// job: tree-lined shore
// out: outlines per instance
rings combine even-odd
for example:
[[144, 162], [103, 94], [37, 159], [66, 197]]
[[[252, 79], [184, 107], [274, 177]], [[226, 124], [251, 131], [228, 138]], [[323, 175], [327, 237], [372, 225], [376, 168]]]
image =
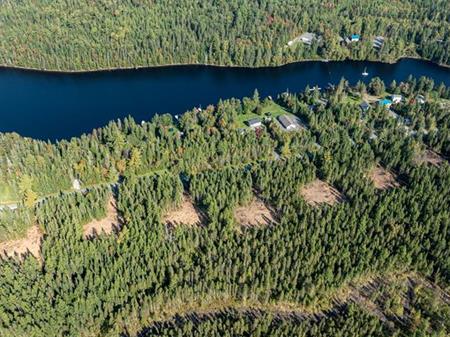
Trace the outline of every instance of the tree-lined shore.
[[[254, 67], [279, 65], [302, 60], [339, 60], [348, 59], [392, 62], [402, 57], [417, 57], [449, 66], [450, 52], [450, 10], [448, 2], [439, 0], [428, 6], [417, 0], [410, 0], [399, 3], [385, 0], [377, 2], [356, 1], [330, 2], [324, 3], [316, 0], [296, 1], [265, 0], [261, 2], [245, 1], [208, 1], [196, 2], [188, 0], [176, 1], [79, 1], [75, 4], [69, 0], [49, 1], [4, 1], [0, 3], [0, 64], [4, 66], [57, 71], [85, 71], [181, 64], [201, 64]], [[318, 38], [310, 45], [298, 42], [288, 47], [288, 42], [305, 32], [313, 32]], [[382, 36], [386, 39], [381, 48], [374, 48], [373, 39], [377, 36]], [[342, 42], [353, 34], [360, 35], [361, 39], [353, 43]]]

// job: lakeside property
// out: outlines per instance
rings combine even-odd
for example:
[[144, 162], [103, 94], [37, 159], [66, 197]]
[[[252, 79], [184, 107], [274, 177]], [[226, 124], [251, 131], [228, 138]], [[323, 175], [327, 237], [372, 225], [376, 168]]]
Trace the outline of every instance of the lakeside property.
[[[0, 98], [4, 108], [10, 113], [3, 115], [0, 132], [16, 132], [24, 136], [53, 141], [60, 139], [64, 139], [90, 132], [95, 128], [105, 125], [111, 120], [122, 119], [131, 114], [138, 122], [150, 120], [154, 115], [169, 112], [176, 116], [195, 106], [204, 108], [220, 99], [235, 98], [251, 95], [256, 87], [262, 97], [273, 96], [282, 91], [298, 92], [309, 86], [317, 85], [325, 89], [330, 82], [336, 84], [343, 76], [353, 84], [360, 80], [368, 83], [372, 77], [379, 76], [388, 83], [393, 80], [400, 81], [404, 80], [411, 74], [415, 77], [426, 76], [434, 79], [437, 85], [441, 82], [450, 86], [450, 69], [440, 67], [428, 62], [411, 59], [404, 59], [395, 64], [350, 61], [338, 62], [314, 62], [296, 63], [277, 68], [246, 69], [242, 68], [222, 68], [202, 66], [185, 66], [97, 73], [73, 74], [30, 72], [4, 69], [0, 71]], [[367, 78], [361, 75], [365, 68], [370, 74]], [[32, 89], [24, 91], [24, 86]], [[42, 113], [36, 114], [36, 109]]]

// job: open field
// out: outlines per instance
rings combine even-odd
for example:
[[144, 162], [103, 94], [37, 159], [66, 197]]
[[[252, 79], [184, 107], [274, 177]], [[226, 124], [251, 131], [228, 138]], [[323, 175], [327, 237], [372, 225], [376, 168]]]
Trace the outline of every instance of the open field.
[[274, 102], [270, 102], [267, 106], [262, 107], [262, 114], [260, 115], [253, 113], [242, 114], [237, 117], [237, 123], [239, 128], [245, 128], [248, 126], [244, 123], [247, 121], [254, 118], [258, 118], [262, 119], [266, 117], [272, 117], [270, 118], [275, 119], [279, 116], [287, 114], [288, 115], [294, 116], [285, 109], [279, 105]]
[[25, 254], [29, 252], [34, 256], [39, 259], [40, 257], [40, 250], [41, 240], [43, 235], [39, 227], [35, 225], [28, 230], [25, 238], [15, 240], [7, 241], [0, 243], [0, 257], [12, 257], [17, 256], [20, 258]]
[[204, 220], [204, 216], [194, 205], [192, 199], [188, 196], [184, 194], [181, 206], [177, 208], [166, 213], [163, 217], [163, 223], [172, 226], [183, 225], [187, 225], [191, 226], [203, 224]]
[[251, 227], [256, 226], [268, 225], [276, 222], [275, 217], [275, 211], [269, 206], [265, 204], [261, 199], [255, 198], [252, 202], [245, 206], [241, 206], [237, 207], [234, 211], [234, 216], [237, 223], [243, 226], [247, 226]]
[[344, 201], [344, 197], [338, 190], [331, 186], [327, 183], [318, 179], [317, 179], [312, 182], [302, 187], [300, 193], [307, 203], [316, 206], [320, 204], [324, 204], [333, 205], [339, 202]]
[[83, 235], [85, 239], [93, 238], [101, 234], [111, 234], [115, 229], [119, 229], [121, 225], [117, 211], [115, 199], [113, 197], [108, 201], [107, 208], [107, 213], [106, 217], [98, 220], [94, 220], [88, 223], [83, 226]]
[[396, 176], [391, 172], [380, 166], [376, 166], [370, 171], [369, 176], [369, 177], [373, 183], [376, 189], [384, 190], [392, 188], [399, 187], [400, 185], [398, 181], [396, 180]]

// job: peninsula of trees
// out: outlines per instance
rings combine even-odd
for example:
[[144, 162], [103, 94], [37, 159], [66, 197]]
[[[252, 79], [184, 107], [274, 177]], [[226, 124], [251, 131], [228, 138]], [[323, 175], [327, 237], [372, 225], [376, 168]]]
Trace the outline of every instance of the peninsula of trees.
[[[368, 86], [361, 83], [351, 88], [345, 80], [330, 89], [307, 88], [302, 93], [284, 93], [273, 99], [259, 97], [257, 92], [250, 98], [225, 100], [204, 109], [193, 109], [174, 121], [170, 115], [157, 116], [151, 121], [137, 124], [130, 118], [110, 124], [87, 135], [53, 144], [9, 134], [0, 134], [0, 204], [19, 203], [18, 209], [0, 208], [0, 244], [8, 249], [23, 241], [31, 227], [37, 229], [39, 249], [30, 253], [0, 256], [0, 336], [92, 336], [96, 337], [139, 336], [350, 336], [447, 336], [450, 332], [450, 217], [450, 168], [447, 159], [450, 153], [450, 89], [424, 78], [386, 84], [375, 77]], [[188, 221], [173, 214], [187, 203], [199, 216]], [[256, 223], [236, 215], [244, 207], [248, 214], [265, 209]], [[86, 226], [99, 229], [97, 233], [86, 233]], [[103, 232], [106, 224], [115, 224], [111, 230]]]
[[[446, 65], [450, 65], [450, 3], [445, 0], [426, 1], [420, 0], [391, 1], [387, 0], [372, 1], [358, 0], [329, 1], [309, 0], [264, 0], [260, 1], [244, 0], [195, 1], [189, 0], [106, 0], [96, 1], [80, 0], [76, 1], [62, 0], [48, 1], [40, 0], [0, 1], [0, 65], [63, 71], [78, 71], [120, 68], [128, 68], [175, 64], [206, 64], [232, 66], [273, 66], [301, 60], [320, 59], [341, 60], [346, 59], [394, 61], [402, 57], [418, 57]], [[312, 33], [316, 38], [306, 43], [288, 43], [305, 33]]]

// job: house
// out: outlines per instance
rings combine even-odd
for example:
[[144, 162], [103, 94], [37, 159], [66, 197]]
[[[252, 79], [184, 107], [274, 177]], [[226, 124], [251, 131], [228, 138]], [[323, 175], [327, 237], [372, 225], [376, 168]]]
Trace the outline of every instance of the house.
[[381, 36], [378, 36], [374, 38], [373, 43], [373, 47], [378, 50], [383, 46], [385, 38]]
[[370, 106], [368, 102], [364, 101], [360, 104], [360, 107], [362, 111], [363, 112], [367, 112], [370, 108]]
[[254, 128], [258, 128], [262, 126], [262, 123], [260, 119], [258, 118], [252, 118], [254, 119], [247, 120], [246, 123], [249, 127]]
[[288, 46], [292, 46], [294, 44], [298, 42], [301, 42], [307, 45], [311, 45], [312, 43], [316, 38], [316, 34], [310, 32], [306, 32], [304, 33], [292, 40], [288, 42]]
[[282, 115], [278, 117], [278, 120], [284, 129], [288, 130], [292, 130], [297, 128], [297, 124], [287, 115]]
[[360, 40], [360, 35], [358, 34], [352, 34], [351, 37], [351, 42], [359, 42]]
[[390, 108], [391, 104], [392, 106], [392, 101], [389, 99], [385, 98], [378, 101], [379, 106], [382, 106], [386, 108]]
[[399, 95], [395, 94], [391, 96], [391, 101], [392, 99], [393, 104], [396, 104], [401, 102], [403, 98], [402, 95]]

